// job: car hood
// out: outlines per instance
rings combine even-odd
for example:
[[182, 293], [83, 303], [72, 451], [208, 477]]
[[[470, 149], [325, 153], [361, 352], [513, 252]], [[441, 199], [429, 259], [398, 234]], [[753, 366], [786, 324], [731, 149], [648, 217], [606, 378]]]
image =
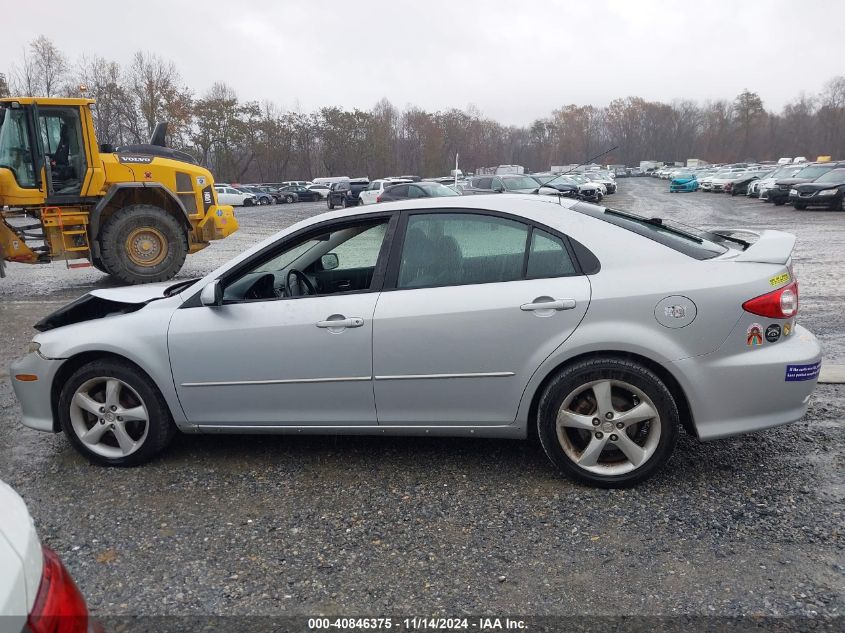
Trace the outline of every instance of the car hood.
[[697, 179], [694, 177], [678, 177], [680, 178], [675, 178], [672, 180], [672, 184], [686, 184], [695, 180]]
[[187, 280], [183, 282], [166, 282], [93, 290], [43, 318], [34, 325], [35, 329], [42, 332], [63, 326], [112, 315], [129, 313], [140, 309], [151, 302], [165, 298], [168, 288], [186, 287], [197, 280]]
[[811, 182], [813, 181], [811, 179], [803, 178], [789, 178], [787, 179], [778, 179], [776, 182], [777, 185], [793, 185]]
[[795, 187], [798, 191], [803, 192], [822, 191], [820, 190], [831, 189], [841, 187], [844, 183], [822, 183], [806, 182], [808, 183], [799, 184]]

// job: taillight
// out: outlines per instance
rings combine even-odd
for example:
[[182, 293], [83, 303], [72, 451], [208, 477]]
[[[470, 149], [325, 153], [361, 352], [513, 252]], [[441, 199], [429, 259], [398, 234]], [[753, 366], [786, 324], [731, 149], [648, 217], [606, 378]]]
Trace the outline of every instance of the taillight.
[[798, 292], [798, 283], [795, 281], [790, 284], [779, 289], [747, 301], [742, 306], [744, 310], [753, 314], [770, 318], [784, 319], [793, 317], [797, 314], [799, 305]]
[[377, 203], [380, 203], [382, 201], [381, 196], [378, 196], [376, 200]]
[[43, 565], [41, 581], [33, 608], [28, 618], [29, 630], [33, 633], [85, 633], [88, 629], [88, 610], [84, 599], [58, 555], [43, 545]]

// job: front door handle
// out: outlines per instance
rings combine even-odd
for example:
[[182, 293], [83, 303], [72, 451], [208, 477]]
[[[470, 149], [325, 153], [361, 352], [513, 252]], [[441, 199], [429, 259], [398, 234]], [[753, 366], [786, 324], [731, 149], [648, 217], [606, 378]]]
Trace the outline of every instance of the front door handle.
[[550, 297], [539, 297], [530, 303], [522, 304], [519, 308], [523, 311], [549, 311], [553, 310], [557, 311], [573, 309], [576, 307], [576, 301], [573, 299], [564, 299], [556, 300]]
[[356, 317], [347, 318], [342, 315], [331, 315], [327, 320], [319, 321], [315, 324], [319, 328], [328, 329], [331, 331], [340, 331], [346, 328], [356, 328], [364, 326], [364, 318]]

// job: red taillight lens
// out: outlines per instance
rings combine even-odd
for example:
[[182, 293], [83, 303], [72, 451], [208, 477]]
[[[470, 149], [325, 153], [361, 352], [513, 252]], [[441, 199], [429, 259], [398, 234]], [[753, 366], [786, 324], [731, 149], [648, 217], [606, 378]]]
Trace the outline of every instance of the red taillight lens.
[[742, 306], [744, 310], [753, 314], [765, 317], [781, 319], [794, 317], [797, 313], [799, 304], [798, 295], [798, 282], [792, 282], [792, 283], [777, 290], [747, 301]]
[[47, 547], [43, 545], [43, 566], [41, 582], [33, 608], [28, 619], [29, 630], [33, 633], [85, 633], [88, 629], [88, 612], [85, 600], [59, 557]]
[[376, 200], [377, 203], [380, 203], [382, 201], [381, 196], [378, 196]]

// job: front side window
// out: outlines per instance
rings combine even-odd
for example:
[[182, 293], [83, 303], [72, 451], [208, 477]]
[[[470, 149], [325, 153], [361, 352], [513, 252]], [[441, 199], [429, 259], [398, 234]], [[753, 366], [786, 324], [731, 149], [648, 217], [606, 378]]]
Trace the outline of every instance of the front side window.
[[412, 215], [408, 220], [398, 278], [398, 288], [415, 288], [433, 286], [472, 284], [521, 280], [529, 226], [512, 220], [484, 215], [457, 214], [426, 214]]
[[280, 251], [270, 254], [236, 279], [226, 284], [223, 302], [233, 302], [287, 298], [314, 295], [326, 295], [346, 292], [368, 290], [371, 285], [389, 220], [385, 218], [343, 225], [301, 238], [287, 245]]
[[19, 186], [23, 188], [36, 188], [35, 171], [26, 117], [26, 113], [23, 109], [1, 108], [0, 113], [0, 166], [11, 170]]

